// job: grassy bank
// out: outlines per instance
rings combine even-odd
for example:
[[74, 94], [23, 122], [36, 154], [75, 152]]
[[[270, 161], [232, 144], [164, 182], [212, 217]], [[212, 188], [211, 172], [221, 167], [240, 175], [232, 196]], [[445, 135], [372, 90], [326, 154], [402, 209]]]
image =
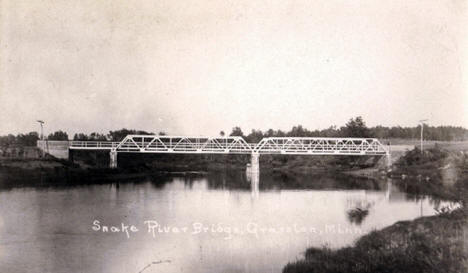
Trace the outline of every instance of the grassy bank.
[[286, 273], [337, 272], [406, 272], [429, 272], [433, 273], [466, 272], [467, 269], [464, 262], [467, 247], [464, 243], [464, 227], [467, 223], [467, 216], [464, 210], [458, 210], [451, 213], [447, 213], [437, 216], [420, 218], [414, 221], [399, 222], [385, 229], [373, 232], [361, 238], [354, 246], [333, 250], [326, 248], [311, 248], [306, 251], [305, 259], [288, 265], [282, 271]]
[[413, 221], [399, 222], [382, 230], [376, 231], [362, 237], [352, 246], [339, 249], [319, 248], [311, 248], [306, 251], [304, 259], [288, 264], [282, 271], [286, 273], [311, 272], [329, 273], [346, 272], [463, 272], [467, 272], [468, 246], [468, 211], [465, 206], [468, 199], [468, 179], [467, 156], [459, 152], [451, 152], [435, 147], [422, 153], [417, 149], [408, 153], [397, 162], [391, 175], [395, 177], [405, 177], [392, 182], [415, 198], [425, 195], [429, 195], [448, 200], [458, 201], [463, 206], [453, 211], [449, 208], [440, 208], [439, 215], [419, 218]]

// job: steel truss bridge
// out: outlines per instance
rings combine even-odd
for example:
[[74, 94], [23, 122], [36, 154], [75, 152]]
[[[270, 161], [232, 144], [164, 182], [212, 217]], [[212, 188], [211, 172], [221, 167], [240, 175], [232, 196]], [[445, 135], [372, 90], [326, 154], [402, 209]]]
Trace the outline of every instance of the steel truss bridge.
[[163, 153], [196, 154], [252, 154], [252, 165], [254, 169], [258, 166], [258, 156], [262, 154], [309, 155], [352, 155], [356, 156], [375, 155], [385, 155], [389, 156], [389, 151], [378, 139], [372, 138], [336, 138], [314, 137], [271, 137], [263, 138], [259, 143], [248, 143], [241, 137], [232, 136], [226, 137], [198, 137], [176, 136], [144, 135], [129, 135], [119, 142], [95, 141], [70, 141], [69, 145], [69, 149], [74, 150], [109, 150], [111, 155], [111, 167], [117, 167], [117, 153], [125, 152], [130, 153]]
[[71, 141], [69, 148], [77, 150], [109, 150], [119, 152], [165, 153], [210, 153], [233, 154], [250, 154], [254, 153], [263, 154], [293, 154], [306, 155], [310, 154], [323, 155], [386, 155], [388, 151], [376, 138], [337, 138], [293, 137], [272, 137], [264, 138], [258, 143], [248, 143], [241, 137], [196, 137], [174, 136], [140, 135], [129, 135], [120, 142], [80, 141]]

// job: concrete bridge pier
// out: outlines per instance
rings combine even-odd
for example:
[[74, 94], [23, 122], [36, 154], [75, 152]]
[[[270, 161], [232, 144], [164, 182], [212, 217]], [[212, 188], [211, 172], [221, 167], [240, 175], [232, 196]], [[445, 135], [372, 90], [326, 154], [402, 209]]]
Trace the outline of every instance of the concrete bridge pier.
[[117, 168], [117, 151], [113, 150], [111, 150], [110, 153], [110, 166], [108, 167], [113, 168]]
[[251, 184], [251, 190], [252, 198], [257, 199], [259, 195], [259, 181], [260, 177], [259, 162], [259, 158], [260, 154], [258, 153], [251, 153], [251, 160], [250, 164], [247, 164], [246, 175], [247, 179]]
[[259, 158], [260, 154], [255, 152], [251, 154], [251, 172], [254, 173], [259, 173], [260, 169], [259, 168]]

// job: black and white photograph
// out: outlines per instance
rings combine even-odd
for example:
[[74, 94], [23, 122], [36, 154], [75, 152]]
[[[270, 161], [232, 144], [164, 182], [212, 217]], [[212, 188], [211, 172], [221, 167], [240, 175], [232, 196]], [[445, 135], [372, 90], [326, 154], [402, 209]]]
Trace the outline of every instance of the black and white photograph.
[[468, 0], [67, 0], [0, 0], [0, 273], [420, 273], [468, 273], [468, 48]]

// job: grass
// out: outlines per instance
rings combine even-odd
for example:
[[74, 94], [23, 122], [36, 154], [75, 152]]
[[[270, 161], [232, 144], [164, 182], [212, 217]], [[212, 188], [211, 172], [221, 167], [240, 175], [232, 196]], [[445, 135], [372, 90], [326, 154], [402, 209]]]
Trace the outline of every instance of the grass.
[[289, 264], [284, 268], [283, 273], [309, 273], [318, 272], [322, 273], [355, 272], [386, 272], [390, 273], [423, 272], [433, 273], [466, 272], [466, 248], [464, 235], [467, 216], [464, 210], [458, 210], [454, 212], [432, 217], [425, 217], [412, 221], [401, 222], [379, 231], [374, 231], [358, 240], [354, 246], [333, 250], [326, 247], [322, 248], [311, 248], [306, 251], [305, 259]]
[[[346, 273], [386, 272], [390, 273], [417, 272], [437, 273], [468, 272], [468, 209], [464, 206], [453, 211], [441, 209], [439, 215], [419, 218], [413, 221], [399, 222], [382, 230], [374, 231], [362, 237], [352, 246], [339, 249], [321, 248], [311, 248], [306, 251], [304, 259], [289, 263], [283, 270], [284, 273], [337, 273], [341, 272]], [[445, 199], [457, 201], [465, 205], [468, 199], [468, 179], [467, 156], [458, 152], [451, 152], [435, 147], [422, 153], [416, 149], [404, 156], [395, 166], [395, 173], [405, 173], [414, 178], [393, 182], [416, 198], [422, 195], [430, 195]], [[446, 183], [444, 173], [450, 167], [455, 174], [453, 182]], [[421, 179], [425, 174], [429, 179]]]

